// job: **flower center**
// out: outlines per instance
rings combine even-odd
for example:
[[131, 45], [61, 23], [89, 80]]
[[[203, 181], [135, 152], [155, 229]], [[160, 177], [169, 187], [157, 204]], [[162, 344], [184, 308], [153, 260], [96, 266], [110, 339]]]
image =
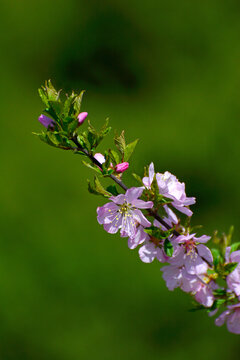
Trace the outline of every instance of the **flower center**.
[[130, 203], [124, 202], [119, 208], [119, 210], [118, 210], [121, 215], [125, 215], [129, 213], [132, 208]]

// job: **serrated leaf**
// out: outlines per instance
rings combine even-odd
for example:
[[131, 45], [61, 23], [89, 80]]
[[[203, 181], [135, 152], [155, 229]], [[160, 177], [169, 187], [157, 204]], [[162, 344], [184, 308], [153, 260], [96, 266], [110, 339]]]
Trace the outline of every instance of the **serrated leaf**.
[[75, 94], [73, 93], [69, 96], [67, 96], [63, 106], [63, 114], [65, 118], [70, 114], [71, 114], [72, 106], [73, 102], [75, 98]]
[[240, 246], [240, 242], [235, 242], [237, 243], [233, 243], [231, 246], [231, 253], [238, 250]]
[[125, 137], [124, 134], [124, 130], [123, 130], [120, 135], [121, 136], [116, 135], [114, 139], [115, 144], [117, 148], [123, 157], [124, 156], [124, 152], [126, 147]]
[[172, 243], [166, 238], [164, 242], [164, 250], [167, 256], [171, 257], [173, 255], [173, 251], [174, 251]]
[[85, 90], [83, 90], [79, 95], [75, 97], [74, 102], [73, 108], [74, 108], [76, 115], [77, 116], [79, 115], [81, 107], [82, 99], [85, 92]]
[[140, 139], [136, 139], [136, 140], [126, 146], [124, 152], [124, 161], [126, 161], [127, 162], [130, 158], [139, 140]]
[[44, 88], [48, 97], [48, 100], [51, 101], [59, 101], [59, 97], [61, 90], [58, 92], [56, 90], [53, 86], [51, 82], [51, 80], [49, 80], [45, 82], [45, 88]]
[[111, 130], [111, 127], [107, 126], [109, 125], [109, 118], [107, 118], [99, 133], [99, 136], [102, 138], [106, 136]]
[[114, 165], [116, 165], [120, 163], [120, 158], [118, 153], [114, 150], [110, 149], [109, 152], [111, 159]]

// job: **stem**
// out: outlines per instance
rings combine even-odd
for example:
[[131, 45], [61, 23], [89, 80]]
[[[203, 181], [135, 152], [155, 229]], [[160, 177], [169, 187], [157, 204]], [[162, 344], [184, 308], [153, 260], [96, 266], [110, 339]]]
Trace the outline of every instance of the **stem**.
[[[77, 138], [76, 134], [72, 139], [72, 140], [78, 148], [76, 150], [83, 152], [92, 162], [100, 168], [102, 169], [102, 164], [96, 159], [95, 159], [93, 155], [88, 152], [87, 150], [82, 148], [77, 139]], [[148, 211], [149, 215], [153, 217], [160, 222], [163, 226], [169, 230], [171, 229], [171, 225], [170, 227], [160, 216], [155, 209], [149, 209]], [[129, 190], [128, 189], [128, 187], [119, 179], [115, 176], [111, 174], [109, 177], [115, 182], [125, 191]], [[177, 236], [181, 235], [175, 230], [173, 230], [173, 234]]]

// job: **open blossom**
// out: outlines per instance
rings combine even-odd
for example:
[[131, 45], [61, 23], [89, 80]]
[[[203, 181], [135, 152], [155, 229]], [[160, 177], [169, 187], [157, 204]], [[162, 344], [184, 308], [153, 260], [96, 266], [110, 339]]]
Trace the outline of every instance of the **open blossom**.
[[[187, 215], [188, 216], [192, 216], [192, 211], [186, 207], [195, 203], [195, 197], [187, 197], [185, 191], [185, 184], [180, 182], [176, 177], [169, 172], [167, 170], [164, 174], [156, 173], [156, 178], [159, 189], [159, 193], [168, 198], [173, 199], [172, 205], [179, 211]], [[144, 177], [142, 180], [144, 185], [148, 188], [150, 188], [155, 175], [154, 166], [152, 162], [149, 167], [149, 177]]]
[[148, 227], [152, 225], [151, 224], [142, 213], [139, 209], [148, 209], [153, 207], [153, 203], [150, 201], [146, 202], [138, 199], [142, 194], [144, 187], [134, 188], [134, 187], [127, 190], [125, 194], [121, 194], [117, 196], [110, 197], [111, 203], [108, 203], [101, 207], [97, 207], [97, 219], [99, 223], [104, 225], [105, 230], [110, 233], [116, 233], [120, 228], [120, 233], [122, 237], [134, 237], [136, 233], [138, 223], [144, 227]]
[[207, 275], [197, 275], [189, 274], [186, 269], [184, 265], [182, 265], [181, 259], [183, 254], [180, 252], [175, 258], [171, 259], [170, 265], [165, 266], [160, 269], [163, 271], [163, 278], [166, 282], [167, 287], [171, 291], [178, 287], [185, 292], [190, 293], [195, 296], [195, 300], [206, 307], [212, 307], [214, 300], [214, 296], [212, 291], [218, 287], [214, 282], [209, 279]]
[[171, 264], [160, 268], [163, 273], [163, 278], [166, 282], [166, 285], [170, 291], [172, 291], [176, 288], [179, 287], [185, 292], [190, 292], [194, 290], [195, 290], [196, 278], [197, 277], [188, 273], [183, 265], [179, 265]]
[[[151, 263], [155, 258], [159, 261], [163, 263], [169, 261], [170, 257], [169, 257], [165, 254], [164, 247], [164, 239], [158, 239], [151, 236], [147, 235], [144, 240], [146, 241], [142, 241], [143, 245], [139, 250], [139, 255], [141, 260], [146, 263]], [[168, 216], [163, 218], [163, 219], [168, 225], [173, 226], [173, 224], [178, 222], [178, 221], [175, 217], [175, 215], [166, 205], [167, 211]], [[158, 227], [164, 231], [168, 230], [159, 222], [160, 221], [154, 220], [154, 221], [153, 226]], [[172, 257], [176, 256], [177, 251], [179, 248], [179, 246], [174, 244], [173, 247], [174, 247], [174, 251]], [[168, 239], [171, 240], [171, 238]]]
[[129, 237], [128, 241], [128, 245], [129, 249], [134, 249], [139, 245], [143, 243], [145, 241], [149, 239], [149, 235], [144, 231], [144, 227], [142, 225], [138, 225], [136, 231], [135, 235], [133, 237]]
[[209, 279], [210, 278], [206, 275], [198, 275], [200, 276], [196, 276], [197, 280], [195, 284], [195, 290], [193, 291], [193, 295], [195, 295], [195, 300], [206, 307], [211, 307], [213, 304], [215, 299], [213, 294], [213, 290], [217, 290], [218, 286], [214, 281]]
[[184, 250], [184, 254], [183, 259], [180, 259], [180, 261], [183, 261], [186, 268], [186, 271], [190, 274], [203, 274], [207, 272], [208, 264], [204, 260], [210, 263], [214, 260], [213, 259], [210, 249], [201, 243], [206, 243], [211, 237], [204, 235], [198, 238], [194, 234], [189, 235], [189, 234], [186, 235], [181, 235], [177, 237], [174, 241], [175, 242], [182, 246]]
[[230, 290], [234, 291], [237, 296], [240, 296], [240, 250], [236, 251], [235, 251], [230, 254], [230, 247], [228, 247], [227, 246], [226, 251], [225, 259], [227, 263], [235, 263], [235, 262], [239, 263], [237, 267], [228, 275], [226, 279], [228, 287]]
[[55, 121], [52, 119], [42, 114], [41, 114], [38, 119], [39, 121], [44, 127], [48, 128], [50, 128], [48, 127], [53, 128], [55, 124]]
[[228, 330], [231, 332], [236, 334], [240, 334], [240, 303], [238, 303], [234, 305], [227, 306], [227, 310], [222, 313], [215, 321], [215, 323], [217, 326], [221, 326], [226, 322]]
[[81, 125], [82, 125], [88, 115], [88, 113], [86, 112], [81, 112], [80, 114], [79, 112], [78, 119], [78, 124]]

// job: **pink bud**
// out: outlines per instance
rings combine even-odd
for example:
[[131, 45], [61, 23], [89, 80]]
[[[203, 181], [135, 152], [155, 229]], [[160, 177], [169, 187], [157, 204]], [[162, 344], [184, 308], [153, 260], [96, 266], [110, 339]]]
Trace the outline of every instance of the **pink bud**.
[[115, 168], [115, 171], [118, 173], [122, 173], [128, 169], [129, 165], [129, 163], [127, 162], [122, 162], [124, 163], [117, 164]]
[[42, 114], [41, 114], [38, 119], [41, 124], [45, 127], [47, 128], [49, 127], [53, 127], [55, 123], [56, 122], [52, 119]]
[[88, 115], [88, 113], [86, 112], [81, 112], [78, 116], [78, 122], [80, 126], [84, 121]]
[[96, 153], [94, 156], [95, 159], [101, 164], [103, 164], [106, 160], [104, 156], [105, 155], [103, 155], [100, 153]]

